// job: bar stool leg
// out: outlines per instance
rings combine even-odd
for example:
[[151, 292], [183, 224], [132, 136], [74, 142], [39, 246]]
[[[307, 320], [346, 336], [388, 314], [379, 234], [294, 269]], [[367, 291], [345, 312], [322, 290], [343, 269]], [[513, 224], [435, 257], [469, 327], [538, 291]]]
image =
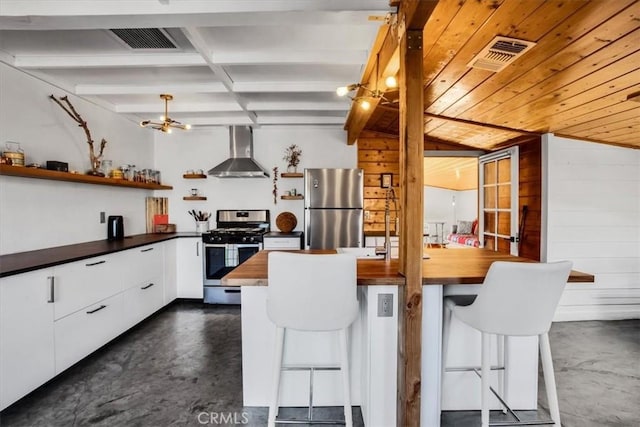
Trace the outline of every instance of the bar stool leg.
[[[444, 384], [446, 374], [447, 361], [449, 337], [453, 312], [445, 302], [443, 310], [444, 311], [443, 322], [442, 343], [441, 356], [441, 384]], [[441, 391], [440, 395], [441, 405], [442, 407], [442, 404], [444, 393], [443, 394], [444, 387], [441, 386]]]
[[545, 385], [551, 418], [555, 423], [555, 427], [559, 427], [561, 426], [559, 409], [555, 378], [550, 347], [548, 333], [539, 335], [539, 341], [542, 367]]
[[278, 411], [278, 402], [280, 379], [282, 363], [284, 342], [284, 328], [280, 327], [276, 327], [276, 334], [273, 363], [272, 368], [272, 381], [271, 402], [269, 407], [268, 420], [268, 427], [275, 427], [275, 421]]
[[[506, 337], [505, 335], [496, 335], [497, 347], [497, 366], [505, 368], [497, 371], [498, 381], [498, 394], [507, 402], [506, 390], [506, 386], [505, 373], [506, 369], [505, 365]], [[502, 404], [502, 410], [503, 414], [507, 414], [507, 408]]]
[[348, 353], [347, 329], [341, 329], [339, 332], [339, 336], [341, 359], [341, 371], [343, 378], [344, 411], [346, 427], [351, 427], [353, 426], [351, 402], [350, 397], [350, 375]]
[[482, 427], [489, 427], [489, 401], [491, 392], [490, 389], [490, 367], [491, 357], [490, 359], [491, 351], [491, 335], [482, 331], [481, 344], [481, 419]]

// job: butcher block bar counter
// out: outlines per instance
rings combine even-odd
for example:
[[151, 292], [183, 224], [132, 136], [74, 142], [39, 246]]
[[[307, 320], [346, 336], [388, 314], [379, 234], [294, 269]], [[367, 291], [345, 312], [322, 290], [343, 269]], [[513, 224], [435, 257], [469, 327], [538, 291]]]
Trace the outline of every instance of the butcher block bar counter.
[[[385, 427], [396, 423], [398, 324], [398, 296], [405, 284], [405, 278], [398, 273], [398, 259], [391, 259], [359, 258], [357, 274], [359, 313], [350, 329], [349, 355], [351, 371], [351, 397], [353, 405], [360, 406], [365, 425]], [[441, 354], [443, 297], [452, 294], [475, 294], [493, 261], [537, 262], [531, 260], [475, 248], [454, 249], [426, 248], [423, 261], [422, 316], [421, 426], [439, 426], [441, 410], [478, 410], [480, 399], [475, 374], [467, 372], [448, 373], [446, 378], [442, 378], [440, 363]], [[271, 380], [271, 369], [276, 329], [267, 316], [266, 308], [269, 251], [260, 251], [221, 279], [223, 285], [241, 287], [243, 401], [245, 406], [268, 406]], [[511, 403], [518, 409], [535, 409], [537, 405], [537, 338], [518, 337], [509, 341], [507, 377]], [[287, 351], [284, 362], [292, 364], [314, 361], [324, 364], [337, 362], [338, 358], [334, 337], [326, 332], [302, 333], [292, 330], [287, 332]], [[469, 327], [459, 322], [452, 325], [449, 354], [456, 356], [460, 366], [473, 366], [480, 362], [468, 359], [478, 354], [479, 339]], [[287, 407], [306, 406], [309, 385], [307, 374], [284, 370], [282, 376], [280, 405]], [[319, 375], [314, 382], [314, 406], [342, 406], [340, 374], [334, 370]], [[568, 282], [594, 282], [594, 276], [573, 271]], [[335, 250], [308, 250], [297, 253], [330, 254]], [[391, 301], [391, 311], [381, 311], [382, 303]]]
[[[491, 264], [496, 261], [536, 262], [529, 259], [502, 254], [492, 251], [474, 248], [456, 249], [428, 248], [424, 254], [430, 257], [423, 260], [423, 285], [474, 284], [481, 284]], [[388, 263], [381, 259], [358, 259], [358, 285], [362, 286], [379, 285], [404, 285], [404, 277], [398, 273], [398, 259], [393, 259]], [[261, 251], [229, 273], [222, 280], [223, 286], [264, 286], [268, 285], [267, 270], [268, 251]], [[595, 276], [581, 272], [572, 271], [568, 282], [593, 282]], [[304, 253], [336, 253], [332, 250], [308, 250], [295, 252]]]

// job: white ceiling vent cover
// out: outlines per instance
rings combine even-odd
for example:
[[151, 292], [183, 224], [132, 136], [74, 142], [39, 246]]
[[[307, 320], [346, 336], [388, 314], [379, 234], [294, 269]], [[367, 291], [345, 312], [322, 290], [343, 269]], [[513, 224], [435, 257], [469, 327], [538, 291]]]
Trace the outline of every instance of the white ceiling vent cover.
[[500, 71], [514, 61], [537, 43], [528, 41], [498, 36], [497, 36], [477, 55], [467, 64], [468, 67], [481, 69], [496, 72]]

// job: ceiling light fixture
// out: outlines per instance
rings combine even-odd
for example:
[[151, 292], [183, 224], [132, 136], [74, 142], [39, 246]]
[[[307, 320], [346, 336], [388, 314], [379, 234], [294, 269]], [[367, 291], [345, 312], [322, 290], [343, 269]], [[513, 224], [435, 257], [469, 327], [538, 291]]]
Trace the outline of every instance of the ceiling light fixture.
[[160, 98], [164, 100], [165, 104], [165, 111], [164, 115], [160, 117], [161, 122], [156, 122], [149, 120], [145, 120], [139, 123], [141, 127], [146, 127], [148, 126], [154, 129], [159, 130], [165, 133], [172, 133], [172, 129], [175, 128], [183, 130], [189, 130], [192, 126], [188, 124], [183, 124], [175, 120], [171, 119], [168, 115], [168, 102], [173, 100], [173, 95], [169, 94], [161, 94]]
[[[378, 89], [378, 77], [379, 55], [376, 55], [376, 65], [375, 74], [376, 78], [375, 83], [375, 87], [373, 90], [360, 83], [356, 83], [345, 86], [339, 87], [336, 90], [336, 94], [341, 97], [348, 96], [353, 102], [358, 103], [363, 110], [369, 110], [371, 106], [369, 99], [380, 99], [383, 101], [390, 103], [391, 101], [384, 96], [384, 91]], [[385, 80], [385, 84], [387, 88], [393, 88], [397, 87], [397, 79], [393, 76], [388, 76]], [[358, 96], [350, 96], [348, 95], [351, 91], [362, 89], [362, 94]]]

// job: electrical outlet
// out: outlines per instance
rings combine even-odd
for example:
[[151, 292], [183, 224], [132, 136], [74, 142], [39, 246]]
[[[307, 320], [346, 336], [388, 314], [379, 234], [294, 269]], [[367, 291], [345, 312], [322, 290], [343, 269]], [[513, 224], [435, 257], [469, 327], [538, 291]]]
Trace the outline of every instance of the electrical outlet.
[[100, 212], [100, 223], [102, 224], [106, 223], [106, 219], [105, 212], [101, 211], [103, 212]]
[[393, 317], [393, 294], [378, 294], [378, 317]]
[[364, 213], [364, 218], [365, 220], [369, 220], [371, 215], [370, 216], [370, 212], [369, 210], [365, 210]]

